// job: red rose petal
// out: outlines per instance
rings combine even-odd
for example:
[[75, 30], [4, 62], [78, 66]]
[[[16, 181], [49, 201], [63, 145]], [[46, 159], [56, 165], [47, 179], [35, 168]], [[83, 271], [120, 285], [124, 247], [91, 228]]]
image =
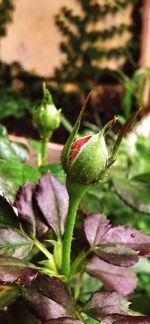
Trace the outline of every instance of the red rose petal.
[[84, 137], [79, 139], [79, 140], [74, 141], [72, 145], [71, 144], [71, 148], [72, 154], [71, 152], [70, 159], [71, 161], [75, 159], [77, 156], [82, 147], [85, 143], [89, 141], [89, 139], [93, 136], [91, 135]]

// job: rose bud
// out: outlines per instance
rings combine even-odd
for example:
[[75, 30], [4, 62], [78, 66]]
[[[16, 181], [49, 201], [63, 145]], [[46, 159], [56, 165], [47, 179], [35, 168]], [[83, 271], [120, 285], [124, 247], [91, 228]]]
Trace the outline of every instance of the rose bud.
[[67, 175], [67, 179], [70, 179], [77, 183], [84, 185], [96, 184], [102, 181], [107, 174], [111, 166], [116, 160], [118, 151], [122, 138], [127, 132], [130, 128], [133, 121], [139, 112], [139, 110], [131, 115], [131, 116], [122, 127], [118, 135], [114, 145], [112, 149], [112, 153], [108, 158], [108, 153], [105, 141], [105, 137], [107, 133], [111, 130], [114, 125], [116, 121], [116, 116], [112, 120], [107, 123], [98, 134], [86, 136], [78, 140], [74, 141], [75, 136], [79, 128], [81, 120], [86, 104], [85, 103], [74, 126], [72, 131], [66, 143], [62, 152], [61, 159], [62, 165]]
[[98, 182], [101, 176], [101, 174], [104, 170], [107, 165], [108, 155], [108, 154], [103, 133], [99, 132], [101, 133], [91, 136], [87, 136], [75, 141], [72, 143], [69, 157], [69, 161], [68, 165], [67, 172], [68, 177], [80, 183], [89, 184]]
[[49, 139], [51, 136], [54, 130], [58, 128], [60, 126], [61, 118], [61, 109], [57, 110], [56, 106], [55, 106], [51, 95], [49, 91], [45, 87], [45, 85], [43, 85], [43, 89], [44, 97], [40, 106], [34, 111], [33, 116], [33, 122], [35, 126], [36, 128], [37, 126], [41, 138], [45, 138]]
[[64, 169], [67, 174], [67, 177], [73, 180], [78, 183], [87, 185], [91, 184], [95, 184], [101, 181], [103, 178], [108, 165], [108, 153], [105, 141], [105, 134], [111, 129], [114, 124], [116, 119], [115, 118], [105, 125], [99, 133], [95, 135], [89, 135], [72, 142], [69, 148], [68, 152], [65, 145], [62, 155], [62, 165]]

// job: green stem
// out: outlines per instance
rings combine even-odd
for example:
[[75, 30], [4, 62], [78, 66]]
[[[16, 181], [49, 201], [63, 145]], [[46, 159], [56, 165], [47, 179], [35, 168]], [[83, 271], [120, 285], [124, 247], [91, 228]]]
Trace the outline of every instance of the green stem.
[[84, 267], [84, 265], [86, 262], [88, 255], [92, 253], [93, 251], [93, 246], [92, 246], [86, 251], [84, 251], [84, 250], [80, 252], [80, 253], [73, 262], [71, 266], [71, 276], [77, 273], [77, 271], [78, 273], [80, 268], [82, 265], [82, 270]]
[[52, 130], [50, 133], [49, 131], [49, 135], [42, 138], [41, 141], [41, 148], [39, 153], [37, 157], [37, 161], [38, 167], [45, 164], [47, 161], [47, 149], [48, 143], [52, 135]]
[[47, 151], [48, 139], [47, 138], [43, 138], [41, 144], [41, 161], [42, 165], [46, 163], [47, 159]]
[[37, 167], [40, 167], [42, 165], [41, 152], [38, 152], [37, 155], [36, 159], [37, 163]]
[[36, 239], [33, 240], [35, 246], [46, 256], [50, 263], [52, 269], [57, 273], [57, 269], [55, 264], [53, 256], [41, 242]]
[[33, 240], [33, 241], [35, 245], [47, 258], [47, 259], [51, 259], [52, 254], [51, 254], [41, 242], [36, 239]]
[[66, 183], [69, 196], [69, 205], [67, 218], [65, 228], [63, 243], [62, 260], [62, 274], [69, 278], [70, 277], [70, 273], [71, 253], [71, 246], [73, 235], [73, 233], [75, 222], [77, 211], [80, 201], [83, 196], [88, 189], [88, 185], [85, 185], [77, 183], [68, 178], [67, 179], [67, 183]]
[[64, 236], [63, 246], [62, 261], [62, 273], [68, 277], [70, 276], [70, 263], [71, 245], [72, 239], [74, 226], [75, 222], [76, 215], [79, 202], [74, 200], [70, 199], [68, 212], [66, 224]]

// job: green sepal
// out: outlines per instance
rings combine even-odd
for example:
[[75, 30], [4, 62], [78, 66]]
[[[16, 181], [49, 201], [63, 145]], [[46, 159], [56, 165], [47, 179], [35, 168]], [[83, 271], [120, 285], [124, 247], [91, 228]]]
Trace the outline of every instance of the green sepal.
[[140, 108], [135, 112], [133, 113], [123, 125], [121, 128], [120, 132], [119, 133], [116, 141], [114, 145], [112, 154], [108, 161], [108, 166], [111, 166], [115, 161], [117, 157], [117, 155], [119, 148], [121, 142], [123, 137], [125, 136], [130, 129], [138, 114], [141, 112], [142, 108]]
[[80, 183], [75, 181], [67, 176], [66, 179], [66, 185], [70, 200], [71, 199], [73, 199], [79, 202], [80, 202], [80, 201], [89, 188], [89, 185]]
[[43, 260], [38, 262], [38, 264], [44, 266], [44, 268], [48, 268], [49, 271], [53, 272], [53, 274], [57, 274], [58, 273], [55, 263], [53, 256], [52, 257], [50, 261], [50, 259], [48, 260]]
[[71, 146], [77, 133], [80, 126], [81, 120], [83, 115], [89, 99], [92, 93], [92, 90], [87, 97], [85, 102], [81, 110], [76, 122], [68, 139], [63, 149], [61, 156], [61, 162], [63, 167], [66, 172], [67, 170], [69, 161], [69, 157], [71, 148]]
[[55, 263], [58, 269], [62, 268], [61, 267], [62, 261], [62, 241], [59, 237], [58, 240], [59, 241], [53, 240], [45, 240], [48, 242], [52, 244], [54, 248], [53, 256], [54, 258]]
[[112, 120], [110, 120], [107, 124], [102, 127], [104, 128], [102, 128], [100, 133], [104, 136], [105, 136], [111, 131], [115, 124], [117, 120], [117, 118], [115, 115]]
[[46, 86], [45, 82], [42, 83], [43, 93], [43, 97], [42, 104], [45, 105], [47, 104], [54, 105], [54, 103], [51, 95], [49, 91], [46, 87]]
[[[59, 272], [56, 273], [56, 272], [52, 270], [47, 267], [43, 268], [41, 268], [39, 269], [41, 273], [45, 274], [51, 277], [54, 277], [59, 279], [63, 282], [65, 282], [63, 283], [67, 282], [67, 277], [62, 274], [57, 273]], [[47, 265], [48, 267], [48, 264]]]

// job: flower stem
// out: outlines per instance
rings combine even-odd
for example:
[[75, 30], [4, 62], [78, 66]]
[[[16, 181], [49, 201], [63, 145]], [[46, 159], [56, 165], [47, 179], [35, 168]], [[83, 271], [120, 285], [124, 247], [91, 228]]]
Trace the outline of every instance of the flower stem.
[[69, 196], [69, 205], [67, 218], [65, 226], [65, 229], [63, 242], [62, 261], [62, 274], [69, 278], [70, 277], [70, 273], [71, 253], [71, 246], [73, 235], [73, 233], [75, 222], [77, 211], [80, 201], [83, 196], [88, 189], [88, 185], [85, 185], [77, 183], [68, 178], [67, 179], [67, 183], [66, 183]]
[[35, 246], [46, 256], [48, 260], [50, 260], [52, 255], [42, 243], [36, 239], [34, 239], [34, 241], [33, 241]]
[[35, 246], [46, 256], [50, 263], [51, 268], [57, 273], [57, 269], [55, 264], [53, 256], [41, 242], [36, 239], [34, 239], [34, 242], [33, 240]]
[[42, 165], [46, 163], [47, 157], [47, 151], [48, 139], [47, 138], [43, 138], [41, 144], [41, 161]]
[[69, 277], [70, 273], [70, 263], [71, 245], [73, 232], [75, 221], [78, 205], [78, 201], [75, 201], [71, 199], [70, 200], [68, 212], [66, 224], [64, 236], [63, 246], [62, 263], [62, 273], [68, 277]]

